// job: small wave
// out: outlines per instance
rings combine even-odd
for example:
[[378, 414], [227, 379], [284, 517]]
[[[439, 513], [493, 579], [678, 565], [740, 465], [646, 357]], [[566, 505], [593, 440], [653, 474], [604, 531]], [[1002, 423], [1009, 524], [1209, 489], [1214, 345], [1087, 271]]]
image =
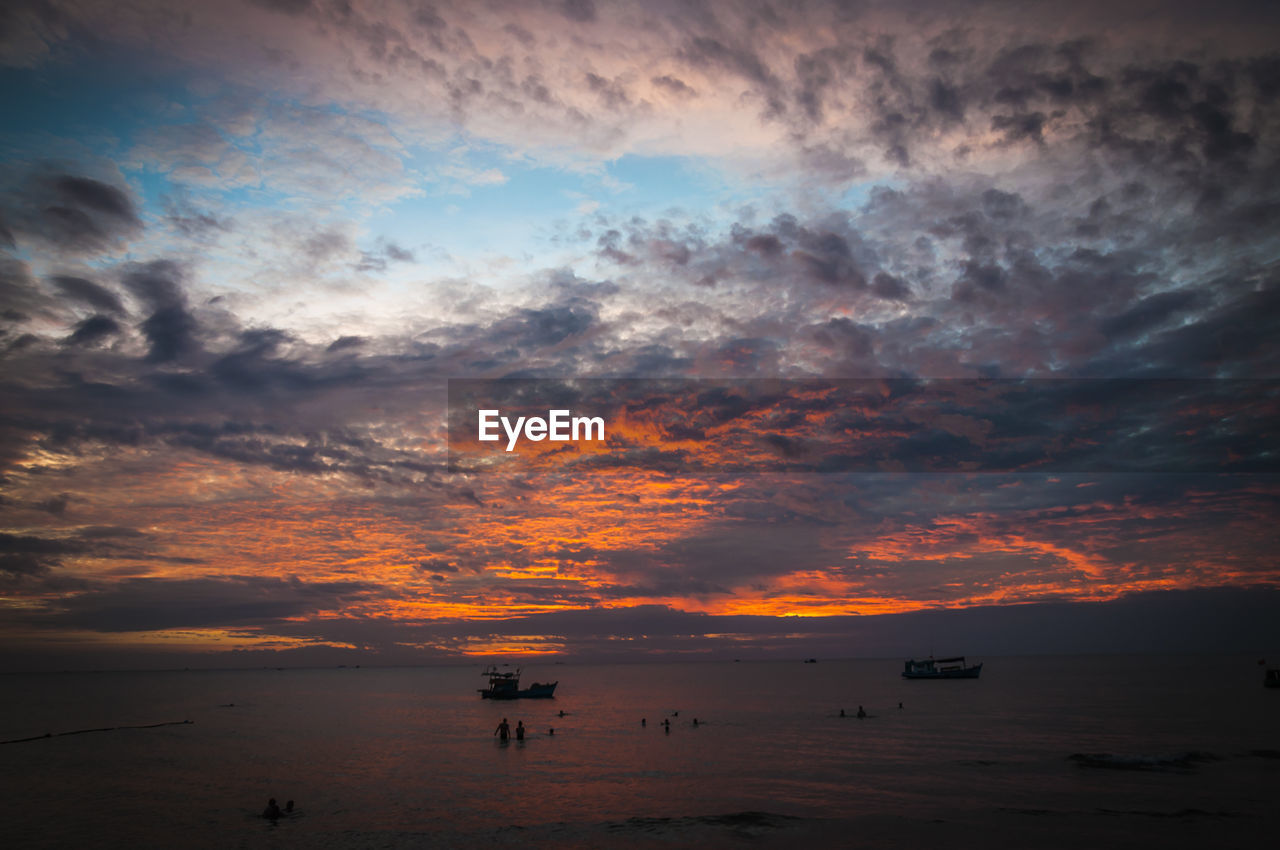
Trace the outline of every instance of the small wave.
[[1120, 810], [1103, 808], [1097, 810], [1100, 814], [1109, 815], [1135, 815], [1147, 817], [1166, 818], [1229, 818], [1240, 817], [1238, 813], [1222, 810], [1214, 812], [1193, 808], [1185, 808], [1174, 811], [1132, 810]]
[[1040, 808], [1022, 808], [1001, 807], [996, 809], [996, 811], [1004, 813], [1035, 816], [1057, 815], [1068, 814], [1065, 812]]
[[1085, 767], [1128, 770], [1148, 770], [1191, 769], [1202, 763], [1218, 759], [1214, 754], [1197, 751], [1189, 751], [1183, 753], [1158, 755], [1144, 754], [1076, 753], [1067, 758]]
[[756, 811], [746, 811], [732, 814], [677, 817], [634, 817], [621, 822], [610, 823], [605, 826], [609, 831], [664, 833], [704, 827], [714, 827], [747, 834], [757, 834], [795, 824], [802, 819], [792, 816]]

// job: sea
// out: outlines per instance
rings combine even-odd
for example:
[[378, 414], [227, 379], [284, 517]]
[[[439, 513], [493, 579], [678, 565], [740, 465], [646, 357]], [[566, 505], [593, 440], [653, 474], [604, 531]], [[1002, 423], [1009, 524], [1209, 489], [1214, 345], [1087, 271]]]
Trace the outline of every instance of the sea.
[[[482, 664], [449, 667], [213, 670], [7, 674], [0, 681], [0, 843], [15, 848], [797, 847], [1245, 847], [1274, 846], [1280, 808], [1280, 689], [1265, 689], [1259, 659], [1236, 656], [987, 657], [978, 680], [912, 681], [900, 677], [904, 659], [670, 662], [606, 664], [526, 662], [523, 683], [558, 681], [554, 699], [502, 701], [480, 699]], [[272, 821], [261, 816], [269, 798], [294, 802], [293, 813]], [[526, 728], [525, 739], [502, 741], [494, 733], [502, 718]]]

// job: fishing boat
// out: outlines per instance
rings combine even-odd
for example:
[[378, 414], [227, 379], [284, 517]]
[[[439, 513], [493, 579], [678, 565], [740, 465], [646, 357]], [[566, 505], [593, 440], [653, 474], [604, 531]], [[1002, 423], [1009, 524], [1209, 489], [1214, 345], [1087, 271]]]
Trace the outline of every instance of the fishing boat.
[[965, 657], [956, 657], [941, 659], [930, 658], [923, 660], [909, 660], [905, 662], [905, 666], [902, 676], [909, 679], [975, 679], [979, 677], [983, 664], [979, 663], [974, 665], [967, 665]]
[[521, 668], [505, 671], [499, 670], [498, 665], [490, 665], [483, 670], [483, 675], [487, 676], [489, 684], [487, 688], [479, 689], [480, 697], [488, 699], [552, 698], [558, 682], [546, 683], [533, 682], [528, 688], [520, 689]]

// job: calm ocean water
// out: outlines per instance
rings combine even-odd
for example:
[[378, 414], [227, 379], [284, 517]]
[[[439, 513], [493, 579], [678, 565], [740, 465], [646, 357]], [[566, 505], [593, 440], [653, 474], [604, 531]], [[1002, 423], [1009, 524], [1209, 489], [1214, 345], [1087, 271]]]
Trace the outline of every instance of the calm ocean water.
[[[1254, 658], [1198, 657], [989, 658], [978, 681], [913, 682], [900, 679], [901, 660], [526, 665], [524, 681], [560, 680], [555, 700], [490, 701], [479, 699], [480, 667], [380, 668], [7, 675], [0, 712], [0, 740], [74, 730], [190, 719], [192, 724], [55, 737], [0, 747], [0, 803], [8, 846], [251, 847], [479, 846], [484, 844], [593, 846], [606, 834], [612, 844], [676, 846], [717, 834], [731, 843], [780, 825], [886, 817], [932, 823], [1003, 818], [1049, 840], [1070, 815], [1185, 821], [1209, 834], [1222, 823], [1274, 828], [1280, 781], [1280, 690], [1265, 690]], [[273, 825], [258, 816], [271, 796], [298, 801], [298, 815]], [[502, 716], [529, 728], [527, 740], [501, 745], [491, 734]], [[868, 838], [845, 846], [893, 846], [893, 841]], [[870, 718], [840, 718], [863, 705]]]

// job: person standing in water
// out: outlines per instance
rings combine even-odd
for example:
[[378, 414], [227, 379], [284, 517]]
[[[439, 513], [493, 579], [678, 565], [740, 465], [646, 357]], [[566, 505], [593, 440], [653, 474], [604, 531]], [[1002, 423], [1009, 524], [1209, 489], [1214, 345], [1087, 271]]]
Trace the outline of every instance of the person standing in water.
[[524, 728], [522, 720], [519, 720], [515, 731], [516, 735], [516, 740], [520, 741], [524, 741], [525, 728]]
[[510, 729], [507, 718], [504, 717], [495, 730], [494, 734], [498, 736], [501, 741], [506, 741], [509, 739]]

